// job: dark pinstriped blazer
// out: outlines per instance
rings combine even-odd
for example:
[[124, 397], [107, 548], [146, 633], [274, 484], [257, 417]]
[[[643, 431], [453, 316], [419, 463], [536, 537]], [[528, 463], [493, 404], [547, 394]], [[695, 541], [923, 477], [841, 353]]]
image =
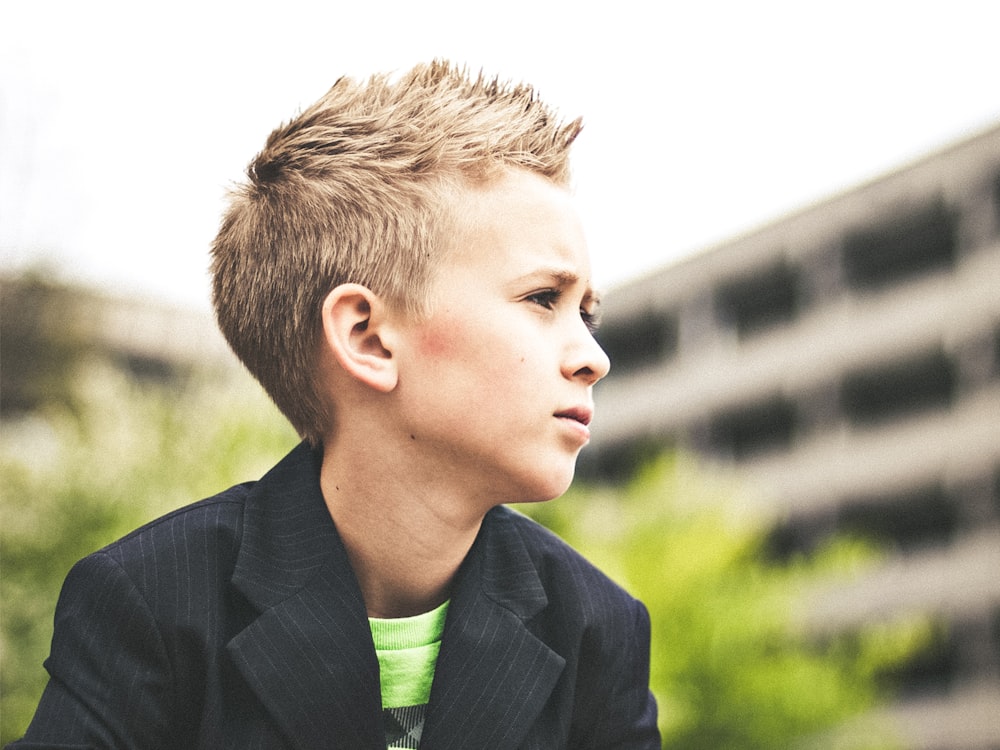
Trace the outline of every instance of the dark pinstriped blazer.
[[[55, 634], [47, 667], [51, 677], [26, 737], [11, 747], [178, 748], [274, 748], [372, 750], [385, 747], [377, 663], [360, 589], [319, 491], [319, 457], [301, 445], [257, 483], [244, 484], [159, 519], [78, 563], [68, 576], [56, 611]], [[425, 750], [600, 748], [659, 748], [655, 704], [648, 690], [649, 624], [647, 610], [546, 530], [506, 508], [491, 510], [455, 581], [421, 746]]]

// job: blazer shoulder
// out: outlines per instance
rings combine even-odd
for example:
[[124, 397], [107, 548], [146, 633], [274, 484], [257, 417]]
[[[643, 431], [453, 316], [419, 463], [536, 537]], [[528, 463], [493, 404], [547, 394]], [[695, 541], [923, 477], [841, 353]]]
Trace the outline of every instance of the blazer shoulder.
[[127, 571], [150, 568], [150, 563], [155, 563], [156, 568], [163, 571], [165, 562], [172, 559], [183, 563], [197, 553], [218, 558], [234, 558], [239, 547], [246, 501], [255, 482], [246, 482], [232, 487], [218, 494], [176, 509], [146, 523], [119, 539], [92, 554], [111, 558]]
[[640, 603], [620, 585], [554, 532], [516, 510], [504, 507], [497, 512], [498, 520], [515, 530], [522, 540], [550, 597], [571, 597], [577, 602], [594, 604], [597, 611], [610, 614], [625, 611], [631, 612]]

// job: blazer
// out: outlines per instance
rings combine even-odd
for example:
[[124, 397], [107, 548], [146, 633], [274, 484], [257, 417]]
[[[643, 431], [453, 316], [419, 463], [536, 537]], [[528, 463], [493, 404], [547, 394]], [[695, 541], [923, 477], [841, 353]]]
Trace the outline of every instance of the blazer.
[[[51, 653], [45, 664], [51, 677], [26, 736], [9, 748], [248, 749], [385, 750], [378, 666], [361, 591], [319, 489], [319, 454], [301, 444], [258, 482], [243, 484], [162, 517], [77, 563], [67, 577], [57, 607]], [[602, 748], [660, 748], [655, 703], [648, 689], [650, 623], [646, 609], [552, 534], [506, 507], [491, 510], [455, 579], [421, 743], [422, 750]]]

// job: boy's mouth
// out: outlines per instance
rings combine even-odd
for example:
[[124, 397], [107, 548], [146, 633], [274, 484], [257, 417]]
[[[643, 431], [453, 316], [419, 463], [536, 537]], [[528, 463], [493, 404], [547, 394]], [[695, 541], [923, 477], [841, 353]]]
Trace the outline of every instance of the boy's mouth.
[[554, 416], [558, 418], [570, 419], [578, 422], [588, 427], [593, 417], [593, 410], [588, 407], [580, 406], [557, 412]]

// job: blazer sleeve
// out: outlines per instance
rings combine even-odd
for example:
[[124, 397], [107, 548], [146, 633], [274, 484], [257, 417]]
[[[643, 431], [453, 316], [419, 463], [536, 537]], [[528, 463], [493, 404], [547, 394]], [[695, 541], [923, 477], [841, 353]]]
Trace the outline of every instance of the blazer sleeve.
[[597, 706], [583, 746], [596, 750], [661, 750], [661, 739], [657, 722], [657, 704], [649, 687], [650, 665], [650, 621], [647, 609], [640, 601], [633, 600], [631, 628], [620, 634], [626, 645], [625, 649], [615, 651], [613, 660], [606, 664], [607, 688], [602, 705]]
[[174, 697], [173, 679], [166, 650], [149, 606], [124, 570], [107, 554], [98, 552], [77, 563], [66, 578], [56, 610], [51, 654], [44, 664], [50, 677], [34, 717], [23, 739], [8, 746], [12, 750], [36, 750], [42, 748], [128, 748], [136, 750], [166, 747]]

